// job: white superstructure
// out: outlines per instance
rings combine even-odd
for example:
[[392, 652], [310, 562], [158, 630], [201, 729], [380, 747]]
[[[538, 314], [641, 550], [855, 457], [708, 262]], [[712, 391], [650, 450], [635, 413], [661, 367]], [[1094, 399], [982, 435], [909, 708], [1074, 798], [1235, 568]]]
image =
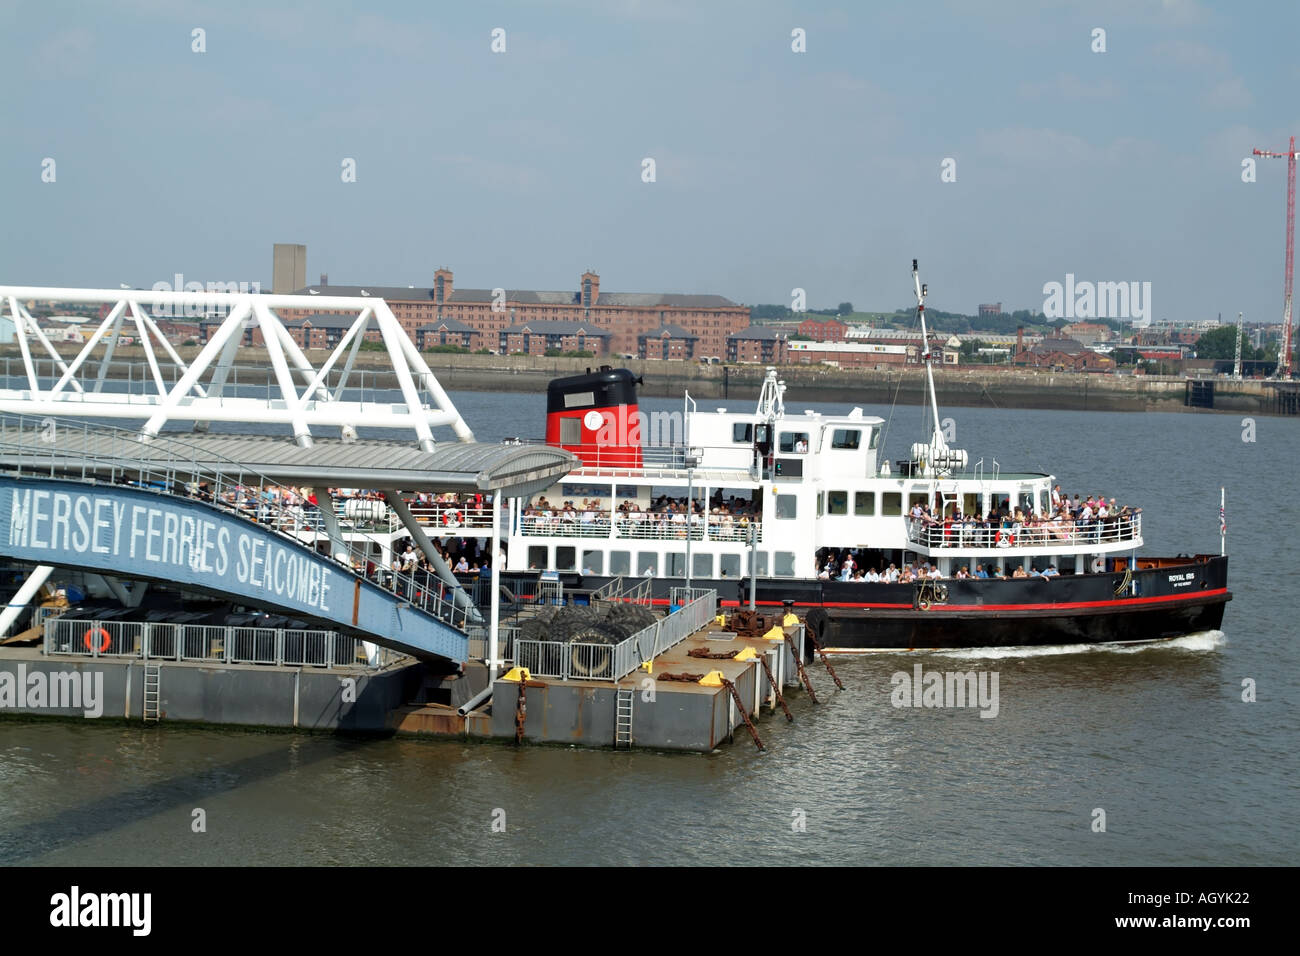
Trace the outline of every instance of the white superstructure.
[[784, 385], [770, 367], [755, 410], [699, 412], [686, 400], [682, 443], [642, 448], [641, 467], [597, 467], [589, 462], [523, 507], [511, 509], [506, 569], [617, 575], [688, 577], [705, 580], [748, 577], [810, 579], [819, 577], [819, 555], [855, 550], [859, 569], [916, 561], [935, 565], [944, 576], [985, 564], [1011, 574], [1016, 566], [1084, 573], [1109, 553], [1137, 551], [1142, 545], [1140, 512], [1110, 511], [1085, 523], [1056, 519], [1052, 476], [1040, 473], [1002, 473], [996, 462], [969, 464], [966, 452], [948, 446], [940, 425], [931, 366], [939, 351], [928, 344], [924, 312], [925, 289], [912, 265], [934, 426], [928, 441], [916, 443], [896, 470], [879, 457], [884, 420], [855, 408], [843, 415], [785, 412]]

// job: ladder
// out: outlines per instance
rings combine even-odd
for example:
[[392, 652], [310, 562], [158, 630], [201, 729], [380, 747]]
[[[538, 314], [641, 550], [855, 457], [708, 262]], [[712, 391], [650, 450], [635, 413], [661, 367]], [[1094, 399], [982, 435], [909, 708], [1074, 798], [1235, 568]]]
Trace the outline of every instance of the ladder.
[[630, 749], [632, 745], [632, 723], [635, 689], [619, 687], [617, 690], [615, 736], [614, 745], [616, 749], [624, 748]]
[[143, 717], [144, 722], [158, 722], [160, 718], [160, 664], [148, 662], [145, 664], [144, 679]]

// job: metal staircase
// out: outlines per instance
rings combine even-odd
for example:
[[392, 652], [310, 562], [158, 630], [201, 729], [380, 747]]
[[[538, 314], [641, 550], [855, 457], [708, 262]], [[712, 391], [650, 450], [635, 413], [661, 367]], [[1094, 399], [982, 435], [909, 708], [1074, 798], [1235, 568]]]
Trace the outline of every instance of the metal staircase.
[[614, 745], [616, 749], [630, 749], [633, 741], [632, 734], [632, 725], [635, 689], [619, 687], [617, 691], [615, 736]]
[[161, 670], [159, 664], [146, 661], [144, 676], [143, 721], [148, 722], [158, 722], [160, 718], [160, 682]]

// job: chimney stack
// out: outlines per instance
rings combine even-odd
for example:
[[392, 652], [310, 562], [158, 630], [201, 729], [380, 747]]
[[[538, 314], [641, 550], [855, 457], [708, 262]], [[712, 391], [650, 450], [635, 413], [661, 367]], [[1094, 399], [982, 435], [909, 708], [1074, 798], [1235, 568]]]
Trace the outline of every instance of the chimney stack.
[[320, 273], [320, 285], [324, 287], [324, 286], [328, 286], [329, 282], [328, 279], [328, 275], [325, 273]]
[[1023, 326], [1018, 326], [1017, 330], [1016, 347], [1016, 355], [1020, 354], [1023, 350]]

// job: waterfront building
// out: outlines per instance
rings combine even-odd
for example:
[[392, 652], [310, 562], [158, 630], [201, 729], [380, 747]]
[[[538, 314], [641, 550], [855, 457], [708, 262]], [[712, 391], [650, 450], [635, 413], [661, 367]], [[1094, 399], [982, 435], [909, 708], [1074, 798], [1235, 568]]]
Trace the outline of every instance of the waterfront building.
[[751, 326], [727, 336], [726, 360], [733, 363], [738, 362], [773, 364], [782, 364], [786, 361], [788, 340], [787, 335], [771, 327]]
[[[634, 356], [640, 352], [641, 336], [666, 327], [679, 327], [685, 334], [673, 338], [683, 346], [695, 337], [694, 355], [727, 355], [728, 336], [749, 326], [749, 308], [715, 294], [623, 293], [601, 291], [599, 275], [590, 271], [583, 273], [575, 291], [551, 291], [508, 289], [463, 289], [455, 287], [453, 271], [444, 268], [436, 271], [432, 288], [366, 285], [340, 286], [321, 284], [295, 290], [305, 298], [316, 295], [383, 297], [402, 326], [418, 342], [418, 331], [450, 321], [471, 329], [480, 337], [471, 341], [471, 348], [501, 349], [501, 335], [522, 335], [522, 327], [540, 322], [580, 323], [609, 333], [606, 353]], [[306, 306], [301, 314], [282, 309], [284, 318], [303, 318], [317, 311]], [[428, 337], [429, 344], [448, 344]]]
[[503, 330], [499, 333], [497, 350], [499, 354], [517, 354], [544, 355], [549, 352], [587, 352], [597, 356], [609, 353], [609, 342], [613, 335], [609, 330], [601, 328], [591, 323], [563, 321], [534, 321]]
[[287, 244], [275, 243], [273, 249], [273, 273], [272, 292], [276, 294], [287, 294], [306, 285], [306, 244]]
[[1116, 333], [1107, 325], [1103, 323], [1085, 322], [1076, 322], [1063, 326], [1060, 330], [1061, 336], [1073, 339], [1087, 347], [1107, 342], [1116, 337]]
[[797, 326], [797, 334], [818, 342], [840, 342], [845, 340], [849, 326], [845, 323], [835, 318], [830, 318], [823, 321], [812, 319], [806, 319]]
[[844, 368], [867, 368], [899, 367], [919, 362], [919, 349], [911, 345], [906, 345], [854, 342], [815, 342], [794, 340], [786, 344], [786, 359], [789, 364], [829, 364]]
[[668, 324], [639, 335], [637, 356], [641, 359], [686, 360], [694, 358], [699, 337], [678, 325]]
[[1110, 358], [1099, 354], [1073, 339], [1061, 337], [1050, 337], [1017, 352], [1013, 359], [1013, 365], [1037, 368], [1057, 368], [1079, 371], [1111, 371], [1116, 363]]

